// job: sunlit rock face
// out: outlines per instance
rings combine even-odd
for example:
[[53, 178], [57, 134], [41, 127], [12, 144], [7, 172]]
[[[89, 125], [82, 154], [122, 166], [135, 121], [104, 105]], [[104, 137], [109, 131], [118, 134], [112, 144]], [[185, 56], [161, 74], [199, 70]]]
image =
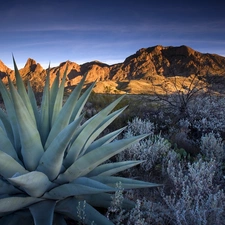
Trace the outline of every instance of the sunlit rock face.
[[[94, 91], [99, 92], [104, 92], [108, 86], [116, 92], [135, 92], [148, 93], [153, 81], [160, 83], [172, 77], [178, 76], [183, 78], [197, 75], [207, 81], [208, 77], [212, 77], [218, 80], [225, 79], [225, 57], [220, 56], [215, 54], [203, 53], [198, 52], [187, 46], [180, 46], [176, 47], [170, 46], [165, 47], [160, 45], [139, 49], [136, 53], [127, 57], [123, 62], [111, 65], [106, 64], [97, 60], [85, 63], [80, 65], [74, 62], [68, 61], [60, 63], [59, 66], [50, 68], [50, 83], [51, 85], [58, 72], [61, 78], [67, 67], [67, 75], [66, 86], [71, 86], [75, 85], [80, 81], [82, 76], [87, 72], [87, 84], [95, 81], [99, 82]], [[39, 90], [44, 86], [47, 69], [43, 69], [43, 67], [33, 59], [29, 58], [23, 68], [19, 70], [23, 79], [28, 80]], [[5, 66], [1, 60], [0, 63], [0, 76], [3, 82], [7, 82], [7, 76], [8, 74], [13, 81], [14, 79], [14, 71]]]

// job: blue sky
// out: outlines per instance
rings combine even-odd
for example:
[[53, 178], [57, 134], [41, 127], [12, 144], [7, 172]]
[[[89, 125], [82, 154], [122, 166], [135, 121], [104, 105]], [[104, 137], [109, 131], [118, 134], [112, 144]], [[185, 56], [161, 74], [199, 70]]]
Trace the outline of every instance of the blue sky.
[[175, 1], [120, 0], [108, 1], [97, 0], [93, 1], [83, 0], [56, 0], [52, 1], [48, 0], [12, 0], [1, 2], [0, 13], [1, 17], [0, 22], [0, 59], [7, 66], [12, 68], [12, 53], [14, 56], [19, 68], [24, 66], [28, 58], [32, 58], [46, 68], [48, 65], [55, 66], [64, 61], [69, 60], [80, 64], [94, 60], [98, 60], [105, 63], [112, 64], [122, 62], [130, 55], [134, 54], [139, 49], [157, 45], [170, 46], [175, 46], [186, 45], [194, 49], [203, 53], [213, 53], [225, 56], [225, 3], [218, 1], [208, 1], [202, 3], [196, 0], [182, 1], [175, 0]]

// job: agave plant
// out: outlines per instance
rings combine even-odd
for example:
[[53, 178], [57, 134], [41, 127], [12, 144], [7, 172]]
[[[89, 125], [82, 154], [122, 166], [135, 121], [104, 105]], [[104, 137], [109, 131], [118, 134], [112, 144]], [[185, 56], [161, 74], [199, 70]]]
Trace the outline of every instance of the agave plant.
[[[0, 79], [0, 89], [6, 110], [0, 110], [0, 225], [16, 224], [31, 225], [65, 225], [68, 218], [78, 222], [77, 207], [85, 204], [86, 224], [102, 224], [107, 225], [113, 223], [97, 210], [96, 207], [110, 207], [111, 196], [116, 190], [116, 184], [121, 181], [123, 189], [154, 187], [159, 185], [117, 176], [117, 173], [141, 163], [141, 161], [110, 162], [108, 159], [124, 150], [130, 145], [142, 139], [147, 135], [138, 136], [127, 139], [115, 140], [124, 128], [112, 132], [104, 136], [99, 137], [103, 130], [111, 123], [124, 111], [125, 107], [114, 111], [115, 106], [120, 102], [123, 96], [120, 97], [84, 123], [83, 109], [95, 83], [82, 92], [85, 81], [85, 74], [64, 104], [64, 89], [66, 78], [66, 70], [61, 79], [59, 73], [50, 86], [50, 75], [48, 70], [40, 108], [37, 104], [34, 93], [29, 82], [26, 88], [13, 57], [16, 84], [9, 77], [7, 87]], [[129, 206], [129, 201], [124, 201], [124, 206]]]

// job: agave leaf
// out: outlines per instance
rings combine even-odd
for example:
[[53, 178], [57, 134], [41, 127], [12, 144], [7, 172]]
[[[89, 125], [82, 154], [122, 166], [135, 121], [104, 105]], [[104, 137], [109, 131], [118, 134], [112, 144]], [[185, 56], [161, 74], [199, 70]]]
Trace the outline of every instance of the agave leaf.
[[63, 77], [58, 89], [55, 100], [54, 105], [54, 107], [52, 113], [52, 118], [51, 125], [52, 123], [52, 127], [55, 121], [58, 116], [58, 115], [62, 108], [64, 94], [64, 90], [66, 78], [67, 73], [68, 65], [67, 65], [63, 75]]
[[44, 151], [43, 148], [39, 133], [35, 124], [26, 107], [25, 106], [23, 101], [18, 93], [15, 88], [10, 81], [9, 81], [11, 93], [17, 117], [17, 120], [21, 142], [22, 149], [21, 150], [22, 155], [25, 166], [28, 170], [35, 170]]
[[29, 205], [29, 209], [33, 217], [35, 225], [52, 225], [53, 223], [54, 213], [56, 202], [56, 201], [49, 200], [45, 200], [37, 203], [30, 206]]
[[10, 214], [5, 216], [0, 219], [0, 224], [3, 225], [14, 225], [18, 224], [29, 225], [33, 224], [33, 219], [29, 211], [26, 210], [22, 211], [24, 210], [20, 211], [19, 211], [11, 213]]
[[84, 202], [85, 201], [80, 201], [74, 198], [67, 198], [67, 199], [60, 201], [56, 204], [56, 211], [67, 216], [76, 221], [80, 221], [80, 219], [78, 215], [77, 214], [77, 208], [82, 208], [80, 209], [84, 210], [85, 216], [85, 221], [83, 221], [85, 224], [90, 225], [94, 223], [95, 224], [113, 225], [114, 224], [90, 205], [89, 204]]
[[78, 159], [62, 174], [60, 174], [56, 180], [57, 183], [71, 182], [72, 181], [79, 177], [84, 176], [87, 174], [99, 165], [107, 160], [113, 156], [124, 150], [126, 148], [136, 142], [148, 136], [149, 135], [140, 135], [138, 136], [120, 140], [101, 146], [98, 148], [89, 152]]
[[13, 145], [12, 145], [11, 141], [5, 133], [1, 127], [0, 128], [0, 147], [1, 151], [2, 151], [9, 155], [13, 158], [18, 162], [21, 161], [18, 158], [18, 156], [16, 150], [15, 150]]
[[23, 100], [24, 103], [30, 115], [31, 119], [32, 119], [34, 123], [35, 122], [35, 118], [33, 109], [27, 93], [24, 83], [17, 67], [14, 57], [13, 58], [14, 69], [16, 80], [16, 84], [18, 92]]
[[47, 139], [48, 135], [50, 131], [51, 122], [50, 117], [50, 86], [49, 82], [50, 73], [50, 69], [49, 67], [47, 74], [44, 88], [43, 93], [41, 105], [40, 116], [40, 122], [39, 129], [42, 142], [43, 146], [44, 146]]
[[55, 122], [52, 127], [45, 145], [45, 148], [46, 150], [53, 140], [59, 133], [61, 131], [68, 125], [74, 108], [76, 104], [77, 100], [82, 89], [83, 84], [85, 80], [85, 77], [83, 77], [83, 78], [70, 95], [66, 102], [63, 106], [61, 110], [58, 114], [58, 117], [54, 119], [55, 121]]
[[[10, 94], [6, 87], [3, 83], [1, 79], [0, 80], [0, 89], [4, 103], [7, 113], [9, 122], [10, 122], [13, 134], [13, 139], [12, 138], [12, 134], [10, 133], [9, 132], [11, 138], [9, 139], [12, 139], [14, 144], [14, 146], [17, 152], [20, 148], [20, 142], [18, 129], [17, 120], [13, 104], [12, 103], [12, 99]], [[6, 122], [4, 119], [3, 122]], [[6, 131], [10, 131], [10, 132], [12, 131], [8, 130]]]
[[103, 130], [117, 118], [126, 108], [125, 106], [124, 108], [122, 108], [108, 115], [96, 129], [91, 135], [88, 139], [83, 148], [81, 154], [80, 152], [79, 157], [84, 154], [85, 154], [86, 150], [95, 139], [101, 134]]
[[9, 120], [7, 115], [1, 110], [3, 109], [0, 109], [0, 114], [1, 126], [7, 134], [7, 135], [13, 145], [14, 142], [14, 137], [12, 128]]
[[[85, 195], [78, 196], [76, 197], [78, 200], [85, 201], [94, 207], [106, 208], [107, 209], [111, 205], [114, 194], [106, 193], [101, 193], [101, 197], [99, 197], [99, 194]], [[135, 207], [135, 202], [132, 201], [128, 199], [124, 198], [122, 204], [122, 208], [129, 209], [133, 209], [131, 208]]]
[[53, 224], [56, 225], [67, 225], [66, 221], [65, 220], [63, 215], [56, 213], [54, 215], [54, 220]]
[[[59, 76], [60, 76], [59, 72], [57, 72], [56, 76], [52, 85], [50, 89], [50, 102], [49, 104], [50, 108], [49, 106], [50, 110], [50, 118], [52, 118], [53, 112], [54, 110], [54, 106], [56, 98], [58, 92], [59, 84]], [[50, 73], [50, 67], [47, 72], [49, 75]]]
[[0, 180], [0, 195], [3, 194], [7, 194], [11, 195], [15, 194], [22, 193], [19, 189], [16, 188], [12, 185], [6, 181], [1, 179]]
[[110, 192], [115, 192], [116, 189], [108, 186], [96, 181], [89, 178], [81, 177], [83, 178], [79, 178], [72, 182], [61, 185], [54, 188], [48, 192], [43, 196], [44, 198], [53, 199], [64, 199], [68, 197], [80, 195], [90, 195], [99, 193]]
[[160, 184], [153, 183], [137, 180], [129, 178], [120, 177], [110, 176], [94, 176], [96, 177], [91, 177], [91, 179], [95, 180], [110, 186], [115, 188], [117, 183], [121, 182], [121, 187], [124, 189], [128, 189], [145, 188], [156, 187], [163, 186]]
[[40, 198], [28, 197], [8, 197], [0, 199], [0, 213], [3, 213], [16, 211], [24, 208], [38, 202], [43, 201], [44, 200]]
[[69, 144], [72, 137], [76, 129], [79, 125], [83, 118], [82, 116], [70, 124], [59, 133], [55, 138], [50, 145], [46, 150], [40, 160], [37, 170], [42, 172], [46, 174], [50, 180], [54, 180], [58, 175], [62, 166], [64, 155], [66, 149]]
[[[82, 95], [77, 102], [75, 106], [71, 117], [70, 122], [74, 120], [78, 117], [79, 117], [83, 109], [83, 108], [87, 101], [92, 91], [92, 90], [96, 83], [94, 82]], [[85, 73], [85, 79], [86, 77], [87, 73], [86, 75]]]
[[119, 129], [109, 133], [110, 134], [107, 134], [91, 143], [88, 148], [87, 148], [85, 153], [87, 153], [105, 144], [107, 144], [114, 140], [126, 127], [122, 127], [124, 128]]
[[0, 175], [4, 177], [5, 178], [9, 178], [13, 176], [14, 174], [18, 173], [22, 174], [26, 174], [28, 171], [18, 162], [9, 155], [2, 151], [0, 151]]
[[52, 184], [44, 173], [36, 171], [32, 171], [34, 172], [30, 172], [23, 175], [15, 176], [11, 178], [8, 178], [8, 181], [14, 185], [19, 187], [24, 190], [27, 194], [33, 197], [39, 197], [43, 195], [46, 191]]
[[40, 117], [37, 104], [34, 92], [29, 81], [28, 82], [28, 96], [30, 100], [31, 104], [31, 105], [33, 109], [34, 114], [36, 123], [39, 124], [39, 118], [40, 120], [39, 116]]
[[67, 155], [64, 161], [64, 164], [68, 167], [77, 159], [84, 146], [86, 142], [88, 137], [98, 128], [101, 123], [105, 118], [113, 109], [122, 99], [125, 96], [121, 96], [109, 105], [104, 109], [102, 110], [97, 114], [85, 123], [86, 126], [82, 130], [73, 143], [70, 148], [70, 150]]
[[86, 176], [90, 177], [95, 176], [110, 176], [125, 170], [138, 165], [144, 161], [124, 161], [120, 162], [108, 163], [100, 165], [94, 169], [88, 174]]

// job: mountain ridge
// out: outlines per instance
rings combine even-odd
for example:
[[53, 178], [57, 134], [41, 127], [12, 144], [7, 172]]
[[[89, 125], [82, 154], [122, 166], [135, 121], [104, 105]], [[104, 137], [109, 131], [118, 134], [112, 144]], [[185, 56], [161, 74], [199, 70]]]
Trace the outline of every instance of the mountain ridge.
[[[111, 65], [98, 61], [87, 62], [79, 65], [75, 62], [68, 60], [59, 64], [58, 66], [50, 68], [50, 83], [52, 83], [58, 71], [62, 77], [67, 66], [68, 70], [66, 86], [72, 86], [77, 84], [85, 73], [87, 73], [86, 83], [97, 81], [99, 87], [94, 89], [97, 92], [105, 92], [104, 87], [110, 84], [112, 92], [134, 92], [127, 87], [135, 81], [141, 81], [147, 84], [157, 79], [162, 81], [177, 76], [186, 78], [185, 77], [196, 75], [204, 79], [209, 76], [225, 78], [225, 57], [216, 54], [204, 53], [199, 52], [187, 46], [183, 45], [175, 47], [173, 46], [166, 46], [158, 45], [146, 48], [142, 48], [126, 58], [123, 62]], [[39, 88], [43, 87], [47, 69], [43, 69], [43, 67], [33, 59], [29, 58], [23, 68], [19, 70], [23, 79], [30, 80], [31, 84]], [[7, 82], [7, 76], [8, 74], [13, 81], [15, 79], [13, 70], [10, 69], [0, 60], [0, 76], [3, 82]], [[143, 85], [143, 90], [140, 89], [142, 93], [148, 93], [147, 86]], [[125, 82], [124, 89], [120, 90], [120, 82]], [[100, 84], [103, 86], [100, 88]]]

